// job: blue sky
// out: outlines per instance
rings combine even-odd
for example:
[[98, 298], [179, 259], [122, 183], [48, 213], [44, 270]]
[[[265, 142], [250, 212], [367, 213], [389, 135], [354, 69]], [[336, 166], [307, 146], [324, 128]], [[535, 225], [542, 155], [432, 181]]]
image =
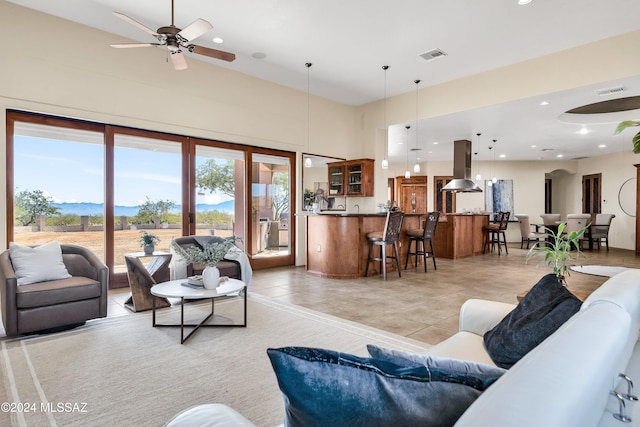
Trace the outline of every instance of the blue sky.
[[[42, 190], [58, 203], [66, 202], [71, 203], [83, 202], [104, 203], [104, 146], [97, 144], [72, 142], [15, 135], [14, 145], [14, 172], [16, 192], [27, 190]], [[137, 206], [148, 197], [152, 200], [171, 200], [178, 204], [181, 204], [181, 163], [179, 154], [156, 151], [132, 149], [115, 147], [115, 205]], [[216, 204], [230, 199], [226, 195], [216, 194], [212, 195], [198, 196], [197, 203]], [[197, 164], [205, 160], [198, 158]]]

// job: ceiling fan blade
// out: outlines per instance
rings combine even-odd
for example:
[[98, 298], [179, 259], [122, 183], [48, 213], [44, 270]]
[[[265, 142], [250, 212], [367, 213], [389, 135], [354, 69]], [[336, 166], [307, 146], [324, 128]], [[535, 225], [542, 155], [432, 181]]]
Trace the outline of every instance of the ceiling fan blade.
[[170, 52], [170, 56], [175, 70], [184, 70], [188, 68], [185, 57], [182, 53], [182, 52], [178, 50], [179, 51]]
[[117, 17], [130, 24], [135, 26], [140, 29], [155, 37], [159, 36], [156, 32], [150, 29], [142, 24], [127, 16], [121, 13], [117, 12], [113, 12], [113, 14]]
[[190, 52], [229, 62], [234, 61], [236, 57], [235, 54], [227, 52], [196, 45], [191, 45], [187, 47]]
[[188, 41], [193, 40], [201, 36], [212, 29], [214, 28], [209, 22], [203, 19], [198, 19], [192, 23], [188, 26], [180, 31], [177, 35]]
[[128, 43], [124, 44], [112, 44], [109, 46], [116, 48], [132, 48], [147, 47], [162, 46], [158, 43]]

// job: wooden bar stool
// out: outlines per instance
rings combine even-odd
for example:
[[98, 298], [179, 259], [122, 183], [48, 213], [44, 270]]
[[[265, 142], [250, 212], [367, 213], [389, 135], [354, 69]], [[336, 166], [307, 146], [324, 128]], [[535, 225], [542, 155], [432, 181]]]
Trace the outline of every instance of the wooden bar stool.
[[[396, 212], [388, 212], [383, 232], [373, 232], [367, 233], [366, 237], [369, 242], [368, 257], [365, 273], [365, 278], [368, 275], [369, 263], [373, 261], [380, 261], [380, 269], [383, 271], [383, 279], [387, 280], [387, 273], [386, 264], [395, 263], [400, 278], [401, 274], [399, 259], [398, 243], [400, 236], [404, 213], [398, 211]], [[373, 249], [374, 245], [380, 246], [380, 257], [378, 258], [372, 256]], [[387, 255], [387, 245], [392, 245], [393, 251], [393, 255]]]
[[[418, 262], [418, 256], [422, 254], [424, 266], [424, 271], [427, 272], [427, 257], [431, 257], [433, 262], [434, 270], [437, 270], [432, 240], [434, 236], [438, 222], [440, 213], [436, 211], [427, 213], [427, 218], [423, 229], [410, 229], [406, 231], [406, 235], [409, 237], [409, 241], [405, 263], [405, 269], [407, 269], [409, 257], [414, 254], [415, 260], [414, 264], [417, 269]], [[415, 241], [415, 252], [411, 252], [411, 246]], [[430, 248], [428, 251], [426, 247], [427, 241]]]
[[494, 222], [482, 228], [484, 229], [485, 235], [485, 241], [483, 249], [484, 254], [489, 246], [491, 252], [493, 252], [496, 243], [498, 247], [498, 254], [501, 255], [501, 245], [503, 245], [507, 255], [508, 251], [506, 239], [506, 230], [508, 225], [508, 221], [510, 216], [510, 212], [497, 212], [494, 218]]

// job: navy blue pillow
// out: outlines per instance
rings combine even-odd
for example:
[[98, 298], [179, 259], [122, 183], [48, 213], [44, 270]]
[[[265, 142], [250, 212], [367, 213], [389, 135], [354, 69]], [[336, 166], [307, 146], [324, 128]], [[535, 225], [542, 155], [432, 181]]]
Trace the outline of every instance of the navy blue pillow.
[[452, 426], [481, 393], [485, 386], [482, 382], [468, 381], [467, 377], [456, 371], [423, 365], [403, 366], [384, 360], [365, 358], [323, 349], [300, 347], [284, 347], [267, 351], [283, 395], [285, 406], [285, 426], [290, 427], [330, 426], [334, 427], [407, 426], [425, 425], [432, 426]]
[[514, 309], [502, 319], [500, 323], [484, 335], [484, 342], [486, 350], [495, 364], [506, 369], [511, 367], [530, 351], [552, 334], [580, 309], [582, 302], [562, 285], [554, 274], [547, 274], [529, 291]]

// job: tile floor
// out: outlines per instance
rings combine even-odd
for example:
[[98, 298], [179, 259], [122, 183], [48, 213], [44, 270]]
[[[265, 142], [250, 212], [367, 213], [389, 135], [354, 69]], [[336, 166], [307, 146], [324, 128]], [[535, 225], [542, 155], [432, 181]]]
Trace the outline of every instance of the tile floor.
[[[417, 269], [402, 270], [402, 279], [395, 272], [390, 273], [385, 283], [380, 275], [350, 280], [324, 279], [306, 275], [304, 267], [287, 267], [255, 271], [249, 291], [405, 336], [434, 345], [455, 333], [458, 326], [458, 314], [461, 304], [469, 298], [478, 298], [515, 303], [517, 294], [530, 288], [543, 275], [551, 271], [537, 259], [526, 262], [527, 251], [519, 249], [519, 244], [509, 244], [509, 255], [488, 254], [459, 260], [437, 259], [438, 268], [434, 271], [430, 262], [426, 274], [421, 266]], [[608, 265], [640, 268], [640, 258], [632, 251], [611, 248], [610, 252], [605, 250], [585, 251], [585, 257], [579, 259], [581, 265]], [[128, 288], [109, 291], [108, 316], [137, 315], [123, 306], [129, 295]], [[573, 272], [568, 279], [569, 289], [591, 291], [603, 283], [607, 278]], [[4, 335], [4, 331], [0, 326], [0, 336]]]

